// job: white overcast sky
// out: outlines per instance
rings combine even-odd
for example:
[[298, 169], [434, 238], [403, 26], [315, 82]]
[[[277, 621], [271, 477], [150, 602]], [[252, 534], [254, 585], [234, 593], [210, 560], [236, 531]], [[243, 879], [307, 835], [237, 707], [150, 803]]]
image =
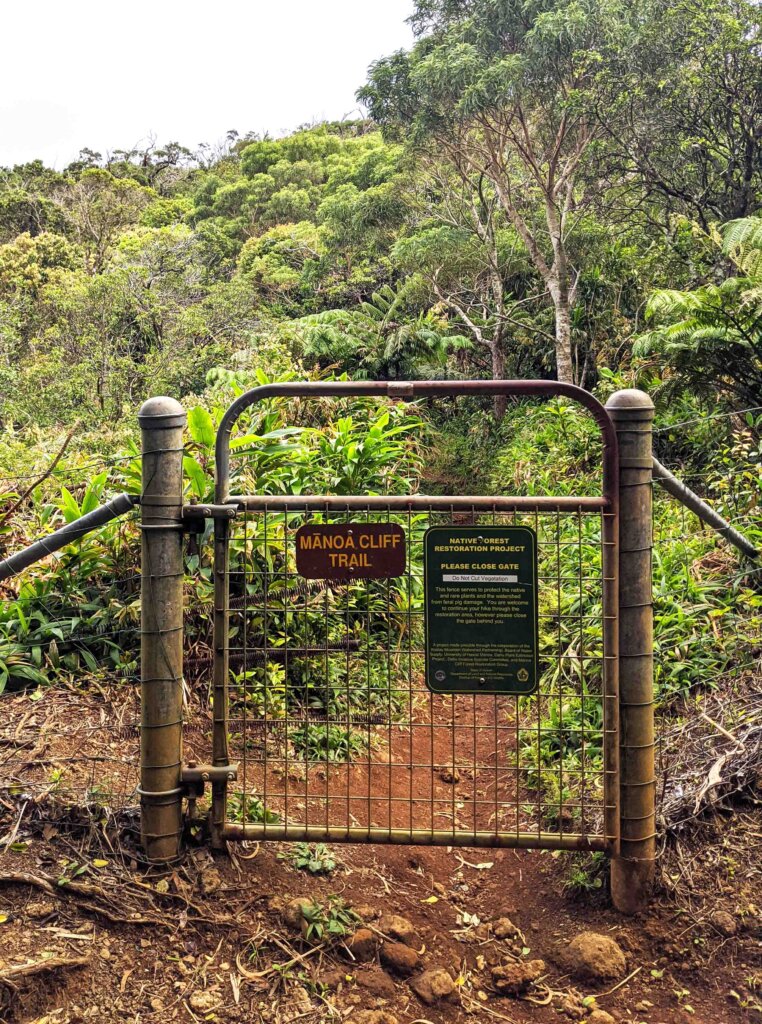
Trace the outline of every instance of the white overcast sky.
[[369, 63], [413, 42], [405, 20], [412, 12], [413, 0], [129, 0], [25, 0], [6, 0], [0, 6], [0, 167], [39, 158], [61, 170], [86, 146], [100, 152], [133, 146], [155, 135], [158, 142], [177, 141], [192, 149], [201, 142], [216, 143], [229, 129], [281, 135], [306, 122], [350, 116], [358, 109], [353, 93], [364, 81]]

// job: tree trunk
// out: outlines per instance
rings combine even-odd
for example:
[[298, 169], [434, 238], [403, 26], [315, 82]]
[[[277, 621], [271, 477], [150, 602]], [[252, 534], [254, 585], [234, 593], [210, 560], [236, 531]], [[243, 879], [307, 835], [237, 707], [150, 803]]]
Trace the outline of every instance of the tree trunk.
[[551, 292], [554, 304], [555, 314], [555, 326], [557, 379], [562, 382], [574, 383], [571, 336], [571, 317], [568, 296], [565, 288], [560, 295], [555, 289]]
[[554, 305], [555, 317], [555, 346], [557, 378], [560, 382], [574, 383], [574, 373], [571, 338], [571, 299], [568, 258], [565, 246], [563, 213], [556, 208], [555, 201], [549, 198], [546, 202], [546, 219], [554, 256], [551, 272], [546, 282]]
[[[504, 353], [499, 339], [489, 344], [491, 356], [492, 370], [492, 379], [499, 380], [505, 379], [505, 360]], [[506, 414], [507, 406], [507, 397], [502, 394], [496, 394], [493, 399], [493, 414], [497, 423], [500, 423]]]

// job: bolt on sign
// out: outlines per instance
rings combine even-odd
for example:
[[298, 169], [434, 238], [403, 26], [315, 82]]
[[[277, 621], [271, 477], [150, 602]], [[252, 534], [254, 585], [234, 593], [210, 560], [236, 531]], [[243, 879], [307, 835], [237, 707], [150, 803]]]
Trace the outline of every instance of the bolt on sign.
[[296, 533], [296, 570], [304, 577], [310, 579], [380, 579], [404, 575], [406, 562], [405, 534], [401, 526], [391, 523], [345, 523], [341, 524], [310, 524], [300, 527]]
[[440, 693], [492, 693], [525, 695], [536, 691], [538, 684], [538, 598], [536, 533], [528, 527], [432, 527], [425, 533], [424, 570], [426, 650], [426, 683], [430, 690]]

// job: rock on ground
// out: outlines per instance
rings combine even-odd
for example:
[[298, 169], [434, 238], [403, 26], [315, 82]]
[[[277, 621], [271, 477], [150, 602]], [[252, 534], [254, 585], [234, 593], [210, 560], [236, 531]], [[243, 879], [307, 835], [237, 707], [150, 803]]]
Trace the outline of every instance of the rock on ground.
[[408, 977], [415, 971], [418, 965], [419, 957], [415, 950], [400, 942], [392, 942], [386, 941], [381, 948], [380, 955], [382, 964], [393, 973], [403, 977]]
[[222, 1000], [219, 993], [208, 991], [200, 990], [192, 992], [189, 998], [189, 1004], [192, 1009], [200, 1012], [207, 1013], [215, 1010], [221, 1004]]
[[352, 904], [352, 909], [361, 919], [364, 922], [374, 920], [381, 916], [379, 910], [369, 904], [360, 904], [356, 905]]
[[599, 1009], [595, 1009], [590, 1015], [587, 1020], [586, 1024], [617, 1024], [616, 1020], [609, 1012]]
[[730, 937], [736, 934], [738, 927], [737, 922], [733, 915], [726, 911], [718, 910], [713, 913], [710, 918], [710, 923], [719, 933], [725, 937]]
[[519, 928], [507, 917], [500, 917], [493, 923], [492, 930], [495, 937], [501, 939], [512, 938], [520, 934]]
[[398, 1018], [387, 1011], [383, 1010], [359, 1010], [354, 1013], [348, 1018], [351, 1024], [398, 1024]]
[[447, 971], [441, 968], [436, 968], [427, 971], [415, 978], [410, 983], [412, 989], [421, 1000], [429, 1006], [443, 1000], [454, 1001], [457, 997], [456, 987], [451, 977]]
[[624, 954], [616, 941], [607, 936], [592, 932], [584, 932], [579, 934], [567, 944], [558, 946], [556, 953], [556, 959], [567, 972], [576, 978], [594, 982], [617, 980], [623, 977], [626, 971], [626, 960]]
[[223, 883], [222, 877], [218, 869], [214, 867], [209, 867], [202, 872], [200, 877], [201, 889], [204, 895], [211, 895], [221, 888]]
[[304, 918], [303, 909], [314, 905], [312, 900], [306, 897], [298, 897], [289, 901], [282, 909], [281, 914], [283, 920], [285, 924], [295, 930], [300, 930]]
[[396, 998], [397, 991], [391, 977], [383, 970], [375, 966], [368, 969], [360, 970], [354, 975], [357, 986], [364, 989], [377, 998], [392, 1000]]
[[378, 929], [387, 936], [416, 950], [421, 948], [421, 940], [412, 923], [407, 919], [398, 915], [386, 914], [381, 916], [378, 923]]
[[377, 946], [377, 939], [373, 932], [366, 928], [358, 928], [347, 942], [347, 947], [357, 962], [366, 962], [374, 960]]
[[508, 995], [518, 995], [522, 993], [545, 972], [545, 964], [542, 959], [527, 961], [519, 961], [496, 967], [492, 969], [492, 981], [498, 992]]

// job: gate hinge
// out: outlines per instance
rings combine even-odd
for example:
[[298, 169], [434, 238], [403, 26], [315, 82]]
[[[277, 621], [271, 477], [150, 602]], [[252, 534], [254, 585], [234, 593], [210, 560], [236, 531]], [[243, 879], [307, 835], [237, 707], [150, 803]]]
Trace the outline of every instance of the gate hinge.
[[203, 533], [207, 519], [233, 519], [237, 514], [237, 506], [226, 504], [222, 505], [216, 504], [195, 504], [193, 505], [184, 505], [182, 512], [184, 530], [191, 533]]
[[188, 794], [194, 796], [202, 796], [206, 782], [228, 782], [237, 780], [238, 764], [232, 764], [225, 766], [215, 766], [193, 762], [189, 762], [181, 767], [181, 784]]

